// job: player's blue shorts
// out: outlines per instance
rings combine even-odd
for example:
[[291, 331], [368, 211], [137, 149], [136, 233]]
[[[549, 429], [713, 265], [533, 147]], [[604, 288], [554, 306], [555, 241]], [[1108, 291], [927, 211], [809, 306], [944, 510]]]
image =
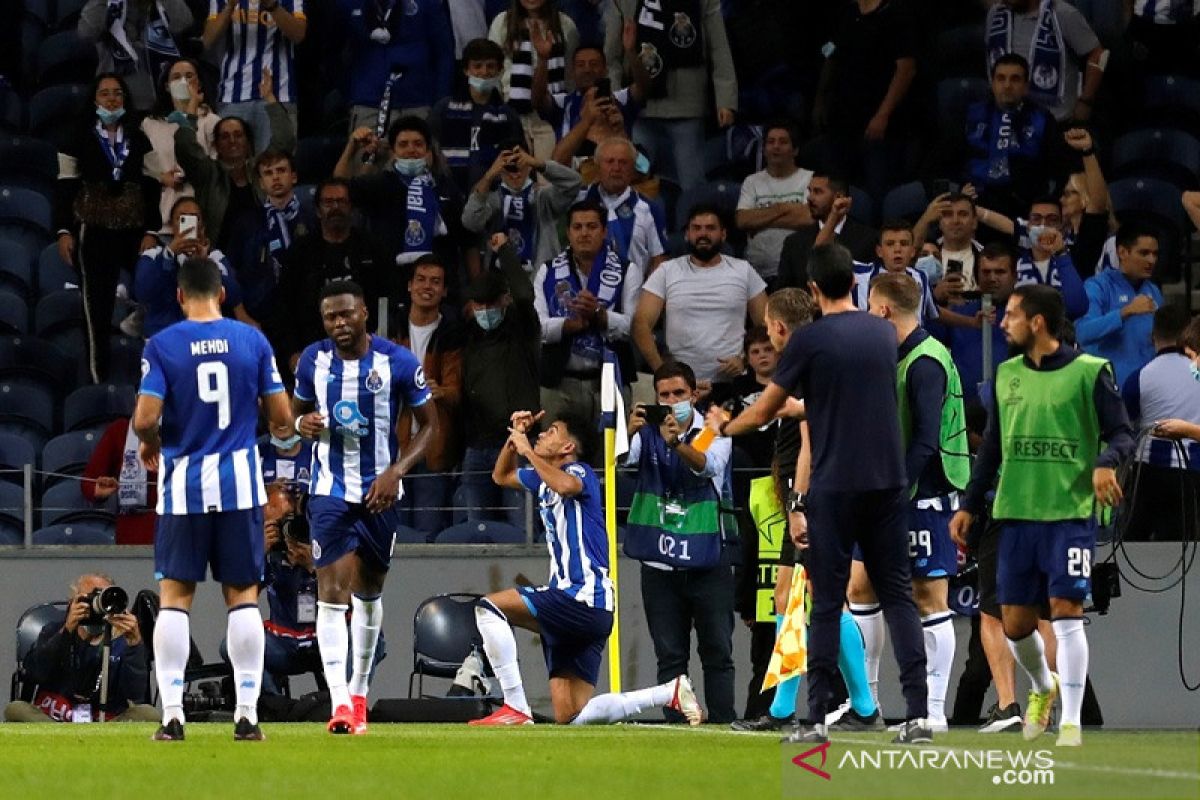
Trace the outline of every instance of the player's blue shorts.
[[590, 607], [572, 598], [566, 592], [553, 587], [519, 587], [518, 591], [530, 612], [538, 622], [543, 642], [543, 650], [550, 678], [566, 673], [579, 677], [593, 686], [597, 684], [601, 657], [613, 624], [613, 613], [607, 610]]
[[178, 515], [164, 514], [157, 517], [154, 550], [156, 578], [190, 582], [204, 582], [208, 566], [215, 581], [232, 586], [257, 585], [263, 578], [265, 562], [265, 543], [262, 508], [243, 510]]
[[369, 513], [365, 504], [347, 502], [339, 498], [311, 495], [306, 511], [310, 526], [314, 564], [319, 568], [332, 564], [350, 552], [356, 552], [380, 570], [388, 571], [397, 531], [400, 526], [399, 514], [395, 506], [376, 514]]
[[929, 500], [913, 501], [909, 509], [909, 537], [908, 546], [912, 578], [947, 578], [957, 573], [957, 549], [949, 533], [949, 522], [953, 513], [943, 497]]
[[1051, 522], [1004, 521], [1002, 525], [998, 549], [997, 580], [997, 600], [1002, 605], [1040, 606], [1048, 598], [1083, 600], [1090, 591], [1091, 563], [1095, 544], [1096, 528], [1092, 520], [1070, 520]]

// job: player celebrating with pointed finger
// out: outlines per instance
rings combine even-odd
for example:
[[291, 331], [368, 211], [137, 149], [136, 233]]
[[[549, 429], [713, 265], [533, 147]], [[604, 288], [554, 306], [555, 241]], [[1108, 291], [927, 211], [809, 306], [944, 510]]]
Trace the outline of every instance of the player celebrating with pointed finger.
[[[361, 288], [350, 281], [335, 281], [321, 291], [320, 312], [328, 338], [308, 346], [299, 359], [293, 409], [299, 434], [318, 440], [313, 449], [308, 513], [318, 584], [316, 632], [333, 711], [327, 729], [334, 734], [366, 734], [366, 695], [382, 618], [381, 594], [399, 524], [398, 512], [393, 507], [402, 490], [401, 479], [421, 459], [436, 435], [437, 417], [420, 363], [408, 349], [366, 332], [367, 313]], [[403, 405], [408, 405], [419, 428], [404, 453], [399, 453], [397, 424]], [[345, 661], [352, 656], [353, 676], [348, 687]], [[352, 606], [349, 642], [345, 612]]]
[[[998, 474], [992, 517], [1001, 524], [997, 572], [997, 591], [1004, 631], [1015, 657], [1033, 680], [1023, 729], [1028, 741], [1045, 732], [1054, 700], [1061, 690], [1063, 703], [1058, 746], [1081, 745], [1080, 715], [1090, 654], [1083, 626], [1083, 601], [1090, 590], [1091, 561], [1096, 538], [1095, 505], [1116, 505], [1122, 496], [1115, 468], [1135, 448], [1132, 431], [1108, 361], [1071, 350], [1057, 338], [1065, 317], [1063, 301], [1057, 290], [1040, 284], [1015, 288], [1008, 302], [1002, 326], [1009, 341], [1024, 352], [997, 367], [993, 402], [985, 435], [962, 506], [951, 521], [951, 536], [961, 545]], [[1048, 596], [1057, 645], [1058, 674], [1050, 671], [1037, 627], [1039, 608]]]

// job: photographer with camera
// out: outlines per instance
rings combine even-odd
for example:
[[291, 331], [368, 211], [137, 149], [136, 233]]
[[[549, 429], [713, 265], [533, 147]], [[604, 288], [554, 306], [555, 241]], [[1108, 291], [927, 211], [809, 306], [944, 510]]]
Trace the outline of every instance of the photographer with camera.
[[[70, 586], [71, 598], [64, 624], [52, 623], [42, 630], [36, 643], [23, 660], [28, 686], [24, 696], [6, 706], [4, 716], [6, 722], [90, 721], [101, 717], [121, 721], [156, 721], [160, 714], [149, 704], [149, 673], [147, 652], [136, 617], [128, 611], [128, 594], [103, 574], [89, 573], [81, 576]], [[110, 643], [106, 693], [102, 691], [104, 647], [107, 637]]]
[[[262, 695], [282, 694], [281, 677], [312, 672], [320, 675], [322, 668], [316, 637], [317, 581], [308, 523], [304, 510], [306, 488], [281, 477], [268, 486], [268, 501], [264, 511], [264, 527], [266, 562], [262, 586], [271, 614], [263, 623], [265, 639]], [[386, 655], [382, 634], [376, 648], [375, 665]], [[222, 658], [228, 661], [226, 643], [222, 641], [220, 651]]]

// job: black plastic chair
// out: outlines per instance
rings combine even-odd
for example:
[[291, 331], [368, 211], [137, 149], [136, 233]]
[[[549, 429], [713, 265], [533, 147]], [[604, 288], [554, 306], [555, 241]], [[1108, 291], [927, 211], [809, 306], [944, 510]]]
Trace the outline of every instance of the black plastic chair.
[[25, 299], [20, 295], [14, 292], [0, 289], [0, 335], [23, 335], [29, 332], [29, 310]]
[[18, 186], [35, 190], [44, 193], [52, 193], [55, 187], [58, 173], [58, 157], [54, 146], [45, 141], [27, 136], [2, 136], [0, 140], [0, 184]]
[[[100, 433], [90, 430], [80, 430], [65, 433], [51, 439], [42, 450], [42, 468], [45, 472], [65, 475], [78, 476], [82, 474], [100, 438]], [[47, 488], [70, 478], [45, 476], [43, 486]]]
[[52, 220], [51, 203], [47, 196], [38, 191], [18, 186], [0, 186], [0, 219], [49, 235], [52, 230]]
[[20, 485], [23, 479], [21, 473], [14, 471], [21, 470], [27, 463], [36, 467], [38, 450], [36, 450], [30, 440], [20, 435], [6, 432], [0, 432], [0, 481]]
[[63, 427], [65, 431], [82, 431], [104, 426], [117, 419], [128, 417], [132, 414], [136, 400], [135, 390], [132, 385], [97, 384], [79, 388], [67, 396], [64, 402]]
[[78, 291], [80, 286], [80, 274], [73, 268], [62, 260], [55, 244], [51, 244], [40, 250], [37, 260], [37, 289], [39, 298], [62, 290], [71, 289]]
[[55, 402], [54, 397], [49, 391], [35, 384], [24, 385], [18, 382], [0, 382], [0, 422], [13, 424], [25, 428], [31, 428], [39, 432], [43, 440], [51, 436], [55, 430], [54, 420]]
[[115, 545], [115, 528], [95, 524], [77, 523], [61, 523], [41, 528], [33, 532], [32, 540], [34, 545]]
[[409, 680], [408, 696], [413, 698], [413, 679], [417, 679], [418, 697], [423, 690], [423, 677], [428, 676], [452, 679], [475, 647], [482, 647], [482, 641], [477, 631], [475, 619], [475, 605], [481, 595], [466, 593], [454, 593], [434, 596], [422, 602], [414, 613], [413, 630], [413, 645], [414, 661]]
[[882, 216], [884, 221], [903, 219], [913, 224], [923, 214], [928, 204], [927, 198], [924, 186], [919, 181], [913, 181], [895, 187], [888, 191], [882, 202]]
[[65, 621], [68, 605], [66, 601], [36, 605], [26, 610], [18, 620], [16, 631], [16, 658], [17, 666], [11, 677], [10, 692], [10, 701], [23, 700], [29, 701], [33, 699], [34, 687], [23, 667], [23, 661], [35, 644], [42, 630], [50, 624], [61, 624]]

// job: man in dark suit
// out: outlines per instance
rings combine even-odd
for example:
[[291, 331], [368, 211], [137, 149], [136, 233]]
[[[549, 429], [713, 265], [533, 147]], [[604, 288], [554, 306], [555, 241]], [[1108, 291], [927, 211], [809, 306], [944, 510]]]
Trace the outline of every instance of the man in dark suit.
[[[849, 186], [843, 179], [818, 171], [809, 182], [807, 202], [815, 224], [798, 230], [784, 241], [775, 288], [795, 287], [806, 288], [809, 280], [807, 266], [808, 258], [818, 232], [825, 224], [835, 199], [839, 197], [849, 197]], [[847, 217], [837, 226], [836, 241], [848, 249], [854, 260], [865, 263], [874, 260], [879, 234], [874, 228]]]

